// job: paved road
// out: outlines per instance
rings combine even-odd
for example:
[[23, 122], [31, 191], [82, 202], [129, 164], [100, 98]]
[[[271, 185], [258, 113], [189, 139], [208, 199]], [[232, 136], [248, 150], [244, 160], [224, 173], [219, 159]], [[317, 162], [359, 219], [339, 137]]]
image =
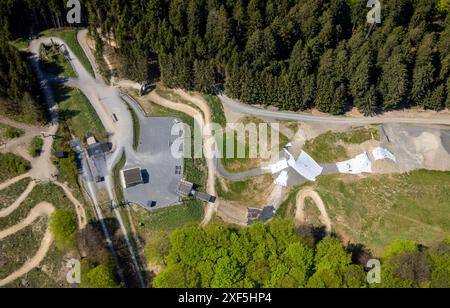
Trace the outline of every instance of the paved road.
[[307, 122], [317, 122], [339, 124], [358, 124], [363, 125], [379, 123], [393, 123], [416, 124], [435, 124], [450, 125], [450, 116], [440, 115], [437, 117], [430, 118], [422, 117], [389, 117], [385, 116], [365, 117], [355, 118], [357, 117], [333, 116], [320, 116], [297, 113], [285, 111], [276, 111], [263, 109], [241, 103], [236, 100], [232, 99], [225, 95], [218, 95], [224, 106], [235, 112], [250, 115], [269, 118], [274, 118], [279, 120], [283, 120]]
[[[66, 85], [79, 88], [88, 99], [95, 110], [106, 130], [110, 134], [114, 152], [108, 159], [107, 163], [109, 174], [112, 174], [113, 169], [121, 157], [122, 153], [126, 153], [127, 157], [134, 157], [133, 140], [132, 118], [127, 106], [123, 102], [120, 97], [117, 89], [106, 85], [103, 81], [92, 77], [72, 51], [61, 38], [51, 37], [43, 37], [31, 42], [30, 49], [37, 72], [40, 74], [39, 79], [42, 80], [41, 85], [48, 97], [51, 97], [49, 107], [51, 111], [53, 122], [57, 123], [58, 118], [57, 109], [45, 78], [43, 77], [38, 64], [39, 52], [39, 46], [42, 44], [50, 44], [52, 41], [63, 46], [74, 70], [77, 74], [78, 78], [71, 78], [66, 81]], [[122, 233], [137, 271], [141, 286], [145, 286], [132, 246], [118, 209], [114, 206], [114, 213], [120, 225]], [[112, 176], [107, 176], [105, 179], [112, 203], [116, 204], [113, 194]], [[119, 119], [116, 123], [113, 119], [113, 113]], [[93, 55], [88, 53], [88, 59]]]

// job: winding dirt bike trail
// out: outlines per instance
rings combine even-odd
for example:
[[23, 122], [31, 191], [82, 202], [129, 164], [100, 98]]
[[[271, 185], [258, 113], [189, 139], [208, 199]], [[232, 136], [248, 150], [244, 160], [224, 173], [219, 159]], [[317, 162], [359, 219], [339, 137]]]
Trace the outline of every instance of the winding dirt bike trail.
[[78, 223], [79, 227], [80, 230], [85, 228], [87, 224], [87, 218], [85, 210], [83, 206], [73, 195], [71, 191], [67, 185], [61, 183], [57, 181], [53, 183], [55, 184], [61, 188], [62, 188], [65, 194], [72, 203], [74, 205], [77, 216]]
[[7, 180], [7, 181], [0, 184], [0, 191], [5, 189], [9, 187], [26, 178], [30, 177], [30, 175], [29, 173], [25, 173], [25, 174], [20, 175], [14, 178]]
[[42, 216], [46, 216], [50, 217], [52, 213], [56, 210], [52, 204], [46, 202], [42, 202], [32, 209], [27, 217], [19, 223], [5, 230], [0, 231], [0, 240], [1, 240], [20, 231], [30, 225], [38, 218]]
[[[35, 268], [39, 266], [42, 261], [46, 256], [53, 242], [53, 236], [48, 226], [46, 232], [41, 242], [41, 245], [36, 254], [19, 269], [0, 281], [0, 287], [4, 286], [26, 274]], [[47, 202], [42, 202], [32, 209], [27, 217], [19, 223], [7, 229], [0, 232], [0, 240], [1, 240], [18, 232], [34, 223], [39, 217], [44, 216], [51, 217], [55, 210], [54, 206]], [[56, 185], [63, 189], [65, 194], [75, 207], [78, 221], [79, 229], [85, 228], [87, 224], [87, 217], [83, 206], [73, 195], [69, 188], [64, 184], [55, 181]], [[32, 191], [37, 184], [32, 180], [26, 189], [16, 200], [12, 205], [0, 212], [0, 218], [7, 217], [19, 207]], [[1, 187], [3, 189], [29, 176], [28, 174], [25, 174], [8, 181], [2, 184]]]
[[0, 211], [0, 218], [3, 218], [8, 216], [15, 211], [19, 207], [32, 191], [36, 185], [34, 181], [31, 181], [23, 193], [17, 198], [13, 204], [6, 208]]
[[305, 202], [306, 198], [311, 198], [319, 210], [321, 214], [319, 217], [319, 219], [326, 229], [327, 233], [331, 233], [332, 229], [332, 224], [327, 212], [325, 205], [322, 199], [318, 193], [314, 190], [310, 188], [305, 188], [298, 193], [296, 199], [295, 223], [299, 225], [306, 223], [305, 206]]
[[[2, 287], [21, 277], [29, 272], [35, 268], [43, 261], [47, 254], [52, 244], [54, 239], [49, 227], [48, 226], [40, 247], [36, 254], [19, 269], [0, 281], [0, 287]], [[32, 224], [36, 219], [42, 216], [50, 217], [55, 210], [54, 206], [51, 204], [46, 202], [42, 202], [32, 209], [29, 215], [22, 221], [18, 224], [12, 227], [0, 232], [0, 240], [6, 237], [16, 233]]]

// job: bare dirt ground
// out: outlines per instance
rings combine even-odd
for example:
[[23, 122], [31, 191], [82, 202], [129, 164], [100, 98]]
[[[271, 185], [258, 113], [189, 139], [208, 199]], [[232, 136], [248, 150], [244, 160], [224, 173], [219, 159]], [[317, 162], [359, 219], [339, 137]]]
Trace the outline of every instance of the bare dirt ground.
[[218, 215], [225, 223], [238, 225], [245, 226], [247, 225], [247, 218], [248, 214], [247, 212], [248, 210], [246, 206], [239, 205], [237, 202], [231, 202], [221, 200], [221, 205], [218, 209]]
[[296, 199], [296, 206], [295, 221], [297, 225], [305, 224], [307, 221], [304, 210], [306, 198], [311, 198], [319, 210], [321, 214], [319, 218], [321, 222], [326, 228], [327, 233], [331, 233], [332, 228], [332, 224], [327, 212], [325, 205], [319, 194], [311, 188], [305, 188], [298, 193]]

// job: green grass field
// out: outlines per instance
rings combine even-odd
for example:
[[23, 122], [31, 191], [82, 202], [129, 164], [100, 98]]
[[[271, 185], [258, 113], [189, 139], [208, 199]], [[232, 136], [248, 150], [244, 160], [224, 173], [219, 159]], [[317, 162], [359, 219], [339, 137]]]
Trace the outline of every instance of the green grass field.
[[132, 210], [133, 221], [137, 224], [138, 233], [140, 231], [144, 232], [149, 231], [170, 231], [188, 224], [198, 224], [203, 215], [203, 203], [195, 200], [189, 200], [180, 205], [170, 207], [165, 209], [161, 209], [149, 212], [143, 209], [139, 209], [136, 211]]
[[[256, 168], [261, 167], [262, 162], [260, 158], [250, 158], [250, 154], [249, 133], [245, 131], [245, 158], [240, 153], [238, 156], [238, 146], [242, 146], [243, 140], [238, 138], [240, 137], [235, 130], [234, 136], [229, 132], [224, 138], [223, 151], [225, 158], [222, 158], [222, 164], [225, 170], [229, 172], [234, 172], [234, 173], [247, 171]], [[246, 125], [251, 123], [256, 125], [257, 130], [259, 125], [265, 122], [261, 119], [253, 117], [247, 117], [242, 120], [242, 124]], [[234, 148], [235, 152], [233, 158], [228, 158], [226, 150], [227, 146], [227, 142], [230, 138], [234, 138]], [[279, 146], [278, 150], [281, 151], [283, 147], [290, 141], [285, 135], [280, 133], [278, 143], [279, 141]], [[270, 126], [267, 127], [268, 136], [267, 138], [268, 148], [270, 147], [272, 140], [272, 134]], [[259, 147], [259, 138], [256, 144], [258, 151], [258, 157], [260, 157], [261, 150]]]
[[270, 192], [270, 188], [273, 182], [272, 176], [268, 174], [251, 178], [241, 181], [229, 181], [222, 179], [216, 181], [216, 190], [219, 197], [224, 200], [237, 202], [241, 205], [256, 208], [264, 206], [265, 199]]
[[351, 158], [348, 154], [346, 149], [345, 144], [361, 144], [372, 139], [380, 141], [380, 137], [378, 129], [372, 127], [368, 128], [356, 128], [346, 132], [332, 132], [330, 131], [306, 142], [303, 150], [313, 157], [318, 163], [329, 163], [347, 160]]
[[34, 137], [31, 142], [30, 146], [29, 147], [29, 154], [33, 157], [37, 157], [41, 155], [43, 144], [44, 146], [44, 140], [40, 137]]
[[[362, 179], [358, 177], [337, 175], [321, 177], [315, 185], [316, 189], [324, 200], [335, 231], [346, 241], [363, 244], [377, 254], [381, 252], [390, 244], [398, 239], [411, 240], [426, 245], [430, 245], [448, 237], [450, 233], [450, 173], [420, 170], [408, 174], [394, 175], [378, 175]], [[277, 214], [282, 217], [293, 217], [295, 200], [295, 196], [299, 189], [293, 190]]]
[[103, 141], [107, 139], [107, 133], [102, 124], [96, 112], [84, 94], [78, 89], [74, 89], [58, 86], [57, 87], [55, 94], [60, 110], [60, 115], [61, 119], [66, 121], [70, 124], [71, 131], [74, 135], [83, 140], [88, 132], [94, 133], [97, 138]]
[[61, 30], [54, 29], [50, 30], [47, 30], [40, 33], [41, 36], [57, 37], [65, 41], [68, 46], [78, 58], [82, 64], [91, 75], [94, 76], [94, 72], [92, 67], [88, 59], [83, 50], [79, 44], [77, 38], [78, 29], [67, 29]]

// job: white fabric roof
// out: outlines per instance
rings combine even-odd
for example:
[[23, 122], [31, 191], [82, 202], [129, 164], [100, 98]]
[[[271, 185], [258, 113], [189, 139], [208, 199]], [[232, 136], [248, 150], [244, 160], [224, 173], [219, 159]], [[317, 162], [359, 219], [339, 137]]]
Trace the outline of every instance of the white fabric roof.
[[363, 153], [350, 160], [343, 162], [337, 163], [336, 165], [340, 173], [347, 174], [355, 174], [368, 173], [372, 173], [372, 164], [369, 158], [367, 153]]
[[316, 181], [316, 178], [322, 173], [323, 169], [315, 160], [306, 153], [302, 151], [298, 159], [295, 161], [293, 157], [290, 153], [286, 151], [289, 156], [288, 165], [294, 169], [298, 173], [307, 179], [311, 181]]
[[286, 159], [284, 159], [270, 166], [269, 167], [273, 175], [279, 172], [288, 168], [289, 167], [288, 163]]
[[396, 162], [396, 157], [388, 150], [384, 148], [378, 147], [379, 148], [375, 148], [372, 153], [375, 160], [375, 161], [389, 159], [395, 162]]
[[279, 186], [287, 187], [288, 177], [288, 173], [287, 171], [283, 171], [278, 177], [275, 181], [274, 183]]

